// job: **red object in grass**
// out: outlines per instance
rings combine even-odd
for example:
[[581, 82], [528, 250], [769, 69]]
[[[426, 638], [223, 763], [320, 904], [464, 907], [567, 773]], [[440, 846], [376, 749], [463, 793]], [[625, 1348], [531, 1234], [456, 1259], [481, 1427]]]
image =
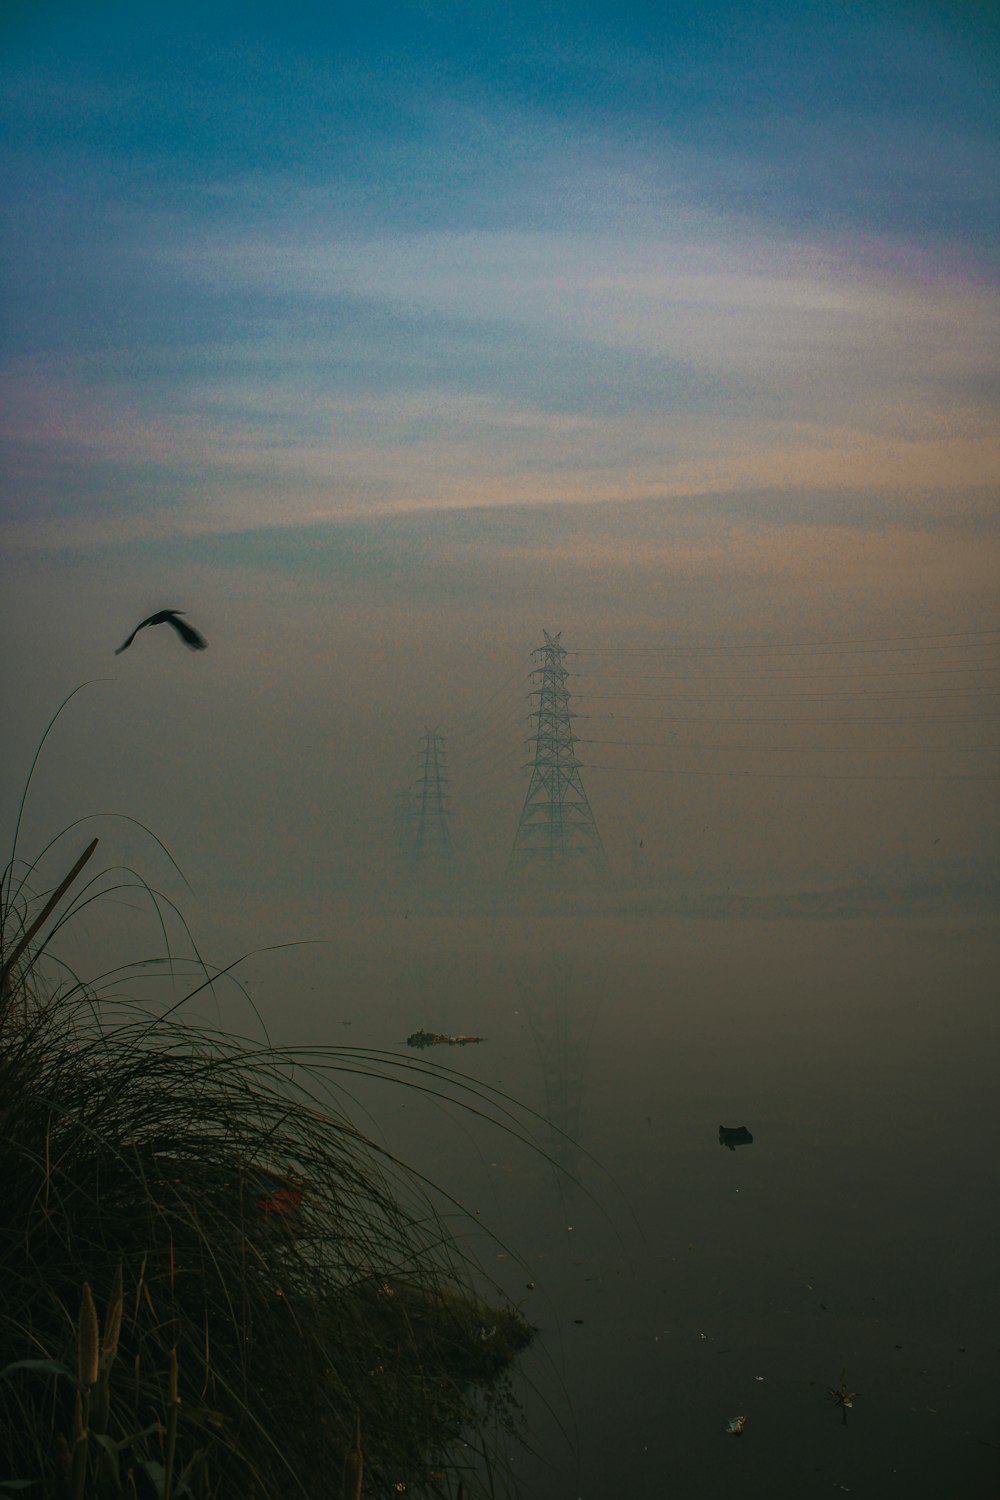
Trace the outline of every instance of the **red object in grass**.
[[293, 1213], [298, 1210], [302, 1202], [303, 1194], [301, 1189], [286, 1179], [281, 1186], [276, 1187], [268, 1196], [262, 1195], [258, 1200], [258, 1204], [263, 1212], [287, 1215]]

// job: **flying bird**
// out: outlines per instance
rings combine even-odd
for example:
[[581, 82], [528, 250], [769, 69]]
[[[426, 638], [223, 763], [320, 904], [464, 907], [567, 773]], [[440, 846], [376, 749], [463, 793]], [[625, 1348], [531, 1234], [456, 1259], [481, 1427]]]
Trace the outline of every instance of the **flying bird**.
[[207, 645], [205, 638], [194, 628], [179, 617], [183, 612], [172, 609], [164, 609], [155, 613], [138, 624], [121, 646], [115, 650], [115, 654], [120, 654], [128, 648], [140, 630], [148, 626], [168, 623], [173, 627], [186, 645], [193, 650], [204, 650]]

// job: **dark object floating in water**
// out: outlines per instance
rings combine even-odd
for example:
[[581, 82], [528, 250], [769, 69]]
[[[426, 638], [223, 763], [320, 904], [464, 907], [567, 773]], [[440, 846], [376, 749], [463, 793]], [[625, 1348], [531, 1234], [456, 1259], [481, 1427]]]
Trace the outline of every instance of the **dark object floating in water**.
[[719, 1126], [719, 1143], [734, 1151], [738, 1145], [753, 1144], [753, 1136], [745, 1126], [735, 1127]]
[[407, 1046], [414, 1048], [425, 1048], [436, 1045], [464, 1045], [483, 1042], [484, 1038], [473, 1035], [448, 1035], [431, 1032], [424, 1030], [420, 1030], [407, 1037]]
[[205, 638], [195, 629], [178, 617], [184, 612], [173, 609], [162, 609], [139, 623], [120, 647], [116, 649], [115, 654], [120, 654], [128, 648], [139, 631], [147, 626], [167, 623], [171, 625], [186, 645], [193, 650], [204, 650], [207, 645]]

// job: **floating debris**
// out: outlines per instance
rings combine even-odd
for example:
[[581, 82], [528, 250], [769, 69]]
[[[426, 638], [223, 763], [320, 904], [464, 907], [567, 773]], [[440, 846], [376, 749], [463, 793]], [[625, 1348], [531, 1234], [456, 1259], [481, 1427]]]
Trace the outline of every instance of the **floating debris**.
[[847, 1425], [847, 1412], [853, 1408], [855, 1399], [863, 1393], [859, 1391], [848, 1391], [846, 1384], [846, 1368], [841, 1373], [839, 1388], [827, 1387], [827, 1393], [836, 1405], [842, 1408], [844, 1425]]
[[407, 1038], [407, 1046], [414, 1048], [425, 1048], [437, 1045], [465, 1045], [484, 1042], [485, 1038], [474, 1035], [447, 1035], [419, 1029]]
[[746, 1427], [748, 1420], [748, 1416], [744, 1414], [732, 1418], [728, 1423], [726, 1429], [727, 1433], [734, 1435], [738, 1437], [742, 1435]]
[[730, 1127], [719, 1125], [719, 1143], [733, 1151], [739, 1146], [753, 1143], [753, 1136], [746, 1126]]

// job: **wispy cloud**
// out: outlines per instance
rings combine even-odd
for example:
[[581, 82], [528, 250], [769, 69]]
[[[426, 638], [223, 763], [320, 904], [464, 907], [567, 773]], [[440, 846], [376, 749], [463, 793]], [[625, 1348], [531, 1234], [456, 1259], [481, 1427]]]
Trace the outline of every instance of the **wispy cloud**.
[[[642, 239], [476, 233], [393, 237], [369, 243], [229, 237], [151, 249], [146, 263], [163, 282], [183, 286], [189, 304], [245, 298], [256, 314], [228, 343], [194, 336], [145, 352], [143, 369], [123, 368], [107, 350], [16, 362], [8, 371], [3, 435], [14, 446], [22, 504], [34, 518], [63, 512], [56, 493], [67, 464], [97, 464], [140, 534], [174, 483], [171, 525], [204, 530], [300, 521], [376, 508], [663, 496], [766, 486], [869, 488], [983, 484], [997, 471], [993, 409], [1000, 331], [995, 293], [975, 279], [878, 270], [810, 244]], [[95, 536], [107, 525], [108, 492], [93, 505]], [[518, 354], [530, 359], [533, 377], [517, 392]], [[631, 361], [640, 366], [641, 397], [628, 379]]]
[[198, 42], [159, 23], [41, 40], [12, 73], [8, 104], [10, 330], [6, 366], [9, 542], [97, 541], [123, 525], [131, 534], [204, 533], [384, 510], [657, 497], [774, 486], [823, 490], [983, 485], [996, 472], [995, 406], [1000, 328], [985, 229], [994, 192], [987, 70], [969, 39], [932, 23], [776, 8], [753, 25], [735, 13], [715, 29], [682, 12], [589, 14], [544, 37], [512, 12], [434, 17], [416, 7], [390, 33], [375, 14], [310, 39], [289, 26], [272, 49], [207, 28]]

